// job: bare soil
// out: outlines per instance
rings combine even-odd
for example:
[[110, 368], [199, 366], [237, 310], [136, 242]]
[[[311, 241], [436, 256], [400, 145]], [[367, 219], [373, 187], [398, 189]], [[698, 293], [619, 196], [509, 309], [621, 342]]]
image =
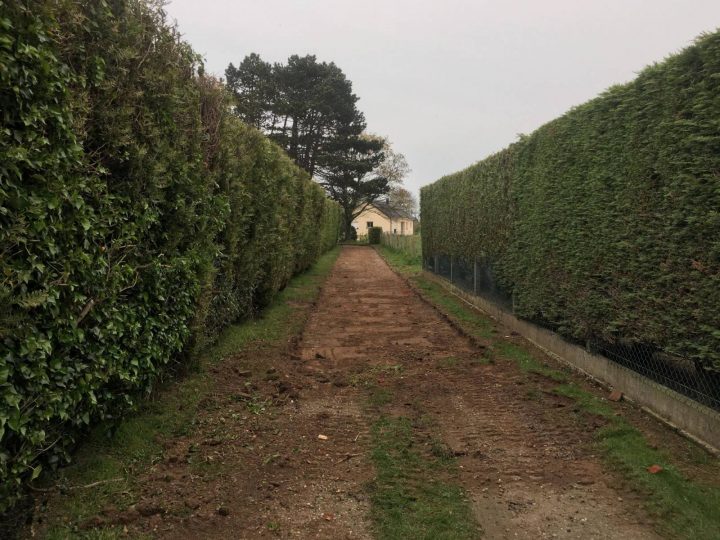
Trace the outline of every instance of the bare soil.
[[[603, 421], [587, 421], [573, 411], [572, 401], [548, 392], [553, 382], [521, 371], [513, 361], [500, 359], [487, 364], [484, 345], [461, 335], [436, 309], [425, 302], [370, 247], [344, 247], [299, 340], [249, 357], [245, 352], [227, 358], [214, 369], [214, 393], [204, 402], [196, 429], [191, 434], [164, 441], [164, 457], [140, 478], [142, 498], [133, 508], [123, 511], [110, 507], [82, 527], [89, 528], [113, 524], [124, 526], [130, 535], [145, 534], [160, 538], [284, 538], [359, 539], [372, 537], [368, 484], [374, 476], [369, 428], [376, 419], [367, 404], [367, 384], [388, 391], [398, 412], [421, 420], [416, 427], [429, 442], [443, 445], [458, 461], [460, 483], [487, 538], [656, 539], [639, 499], [615, 475], [604, 470], [599, 457], [593, 453], [592, 433]], [[265, 400], [247, 401], [248, 389]], [[507, 336], [511, 341], [522, 342], [518, 336]]]

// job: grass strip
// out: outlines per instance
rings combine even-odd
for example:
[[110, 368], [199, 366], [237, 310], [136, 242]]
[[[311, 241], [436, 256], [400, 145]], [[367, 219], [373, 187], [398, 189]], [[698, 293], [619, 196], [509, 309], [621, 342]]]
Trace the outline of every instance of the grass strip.
[[505, 358], [515, 361], [522, 371], [528, 373], [533, 373], [544, 376], [558, 382], [566, 382], [568, 379], [568, 374], [564, 372], [550, 367], [539, 362], [528, 350], [521, 346], [505, 340], [497, 339], [493, 345], [495, 351]]
[[372, 426], [372, 460], [376, 468], [377, 476], [372, 485], [372, 517], [377, 537], [381, 540], [393, 540], [404, 538], [435, 540], [458, 540], [479, 538], [481, 534], [462, 489], [437, 477], [439, 468], [448, 466], [448, 461], [445, 457], [423, 456], [415, 439], [411, 419], [404, 417], [383, 416]]

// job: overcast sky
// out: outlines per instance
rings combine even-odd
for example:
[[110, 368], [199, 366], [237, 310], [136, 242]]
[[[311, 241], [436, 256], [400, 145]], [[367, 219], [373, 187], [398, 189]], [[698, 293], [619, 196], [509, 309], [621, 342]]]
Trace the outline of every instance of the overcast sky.
[[396, 151], [406, 155], [412, 171], [405, 185], [414, 191], [442, 176], [468, 166], [514, 141], [518, 133], [528, 133], [574, 106], [587, 101], [611, 85], [631, 80], [643, 67], [689, 45], [697, 35], [720, 28], [720, 0], [235, 0], [171, 0], [166, 9], [194, 49], [205, 56], [208, 70], [220, 76], [231, 61], [237, 65], [249, 52], [257, 52], [265, 61], [284, 61], [292, 54], [315, 54], [320, 61], [334, 61], [353, 83], [354, 92], [360, 97], [358, 106], [365, 114], [369, 131], [389, 137]]

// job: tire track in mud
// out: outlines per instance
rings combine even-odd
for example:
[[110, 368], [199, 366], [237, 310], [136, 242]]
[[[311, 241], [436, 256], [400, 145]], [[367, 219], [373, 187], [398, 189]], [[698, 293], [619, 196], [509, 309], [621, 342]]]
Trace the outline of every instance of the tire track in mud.
[[641, 539], [657, 538], [651, 528], [641, 523], [637, 516], [645, 513], [635, 504], [625, 503], [627, 496], [612, 489], [597, 457], [593, 454], [587, 431], [567, 416], [567, 408], [572, 408], [572, 403], [556, 396], [524, 397], [525, 382], [522, 377], [502, 376], [497, 364], [481, 370], [473, 384], [468, 385], [468, 376], [453, 374], [432, 382], [437, 394], [427, 403], [437, 417], [443, 438], [463, 470], [462, 483], [472, 498], [475, 510], [489, 538], [560, 538], [595, 539], [626, 538]]

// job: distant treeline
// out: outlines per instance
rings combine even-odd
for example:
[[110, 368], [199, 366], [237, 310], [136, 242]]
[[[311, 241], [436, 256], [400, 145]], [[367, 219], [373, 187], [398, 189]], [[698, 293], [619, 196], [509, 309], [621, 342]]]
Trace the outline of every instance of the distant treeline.
[[512, 297], [516, 314], [539, 321], [576, 340], [643, 344], [692, 361], [707, 370], [720, 370], [720, 32], [702, 36], [686, 50], [644, 70], [632, 83], [613, 87], [597, 98], [574, 109], [502, 151], [460, 172], [444, 177], [421, 191], [424, 255], [445, 254], [471, 261], [478, 259], [492, 266], [494, 277]]
[[295, 275], [337, 242], [341, 210], [280, 148], [230, 113], [229, 94], [220, 82], [204, 76], [200, 58], [168, 23], [162, 10], [144, 1], [0, 0], [0, 510], [11, 504], [22, 481], [37, 476], [42, 468], [63, 462], [78, 430], [99, 420], [117, 418], [174, 363], [188, 360], [225, 326], [260, 309]]

